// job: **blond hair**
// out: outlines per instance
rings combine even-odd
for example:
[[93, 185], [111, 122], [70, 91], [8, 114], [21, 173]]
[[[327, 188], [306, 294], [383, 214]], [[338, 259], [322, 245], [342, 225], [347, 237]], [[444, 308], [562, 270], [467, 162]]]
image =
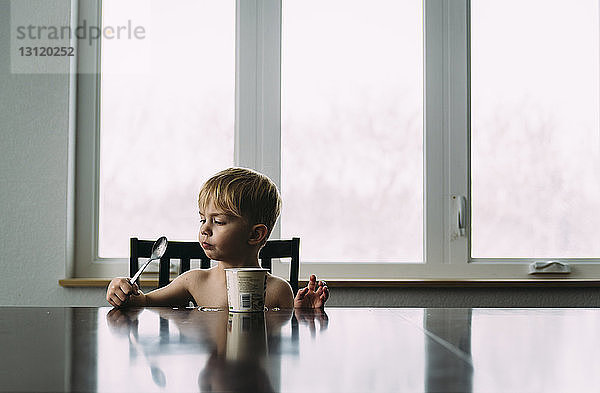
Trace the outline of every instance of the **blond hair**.
[[250, 225], [263, 224], [268, 228], [267, 239], [270, 234], [280, 213], [281, 205], [281, 199], [278, 189], [272, 180], [265, 175], [250, 169], [237, 167], [233, 167], [224, 170], [214, 175], [204, 183], [199, 193], [198, 206], [201, 211], [204, 211], [211, 200], [217, 208], [228, 214], [246, 219]]

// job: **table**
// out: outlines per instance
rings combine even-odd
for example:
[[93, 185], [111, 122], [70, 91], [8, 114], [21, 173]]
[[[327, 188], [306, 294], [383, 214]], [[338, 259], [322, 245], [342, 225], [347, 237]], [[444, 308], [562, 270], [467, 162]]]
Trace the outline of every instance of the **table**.
[[105, 308], [48, 308], [0, 307], [0, 391], [21, 391], [184, 392], [188, 391], [395, 392], [551, 392], [600, 391], [600, 309], [422, 309], [326, 308], [325, 312], [277, 310], [256, 314], [230, 314], [224, 311], [162, 308], [133, 309], [122, 311]]

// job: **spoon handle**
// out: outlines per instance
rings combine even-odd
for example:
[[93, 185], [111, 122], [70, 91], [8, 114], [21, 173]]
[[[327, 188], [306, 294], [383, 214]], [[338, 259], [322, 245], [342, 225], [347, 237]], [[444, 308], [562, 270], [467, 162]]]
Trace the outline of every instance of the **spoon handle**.
[[135, 273], [135, 275], [129, 280], [132, 285], [137, 281], [139, 277], [151, 261], [155, 259], [151, 258]]

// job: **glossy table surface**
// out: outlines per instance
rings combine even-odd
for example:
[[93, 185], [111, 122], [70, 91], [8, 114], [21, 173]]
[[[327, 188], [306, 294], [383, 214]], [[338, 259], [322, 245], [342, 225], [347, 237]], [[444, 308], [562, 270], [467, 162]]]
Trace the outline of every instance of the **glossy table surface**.
[[0, 391], [195, 392], [199, 391], [384, 392], [577, 392], [600, 391], [600, 309], [408, 309], [328, 308], [323, 312], [279, 310], [256, 314], [230, 314], [224, 311], [189, 309], [151, 308], [122, 311], [105, 308], [36, 308], [2, 307], [0, 321]]

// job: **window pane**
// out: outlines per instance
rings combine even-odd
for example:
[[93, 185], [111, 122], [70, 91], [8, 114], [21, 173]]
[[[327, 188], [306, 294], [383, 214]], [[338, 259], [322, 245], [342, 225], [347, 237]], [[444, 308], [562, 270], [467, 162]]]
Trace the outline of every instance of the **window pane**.
[[597, 0], [558, 1], [554, 0], [490, 0], [471, 2], [471, 28], [472, 120], [471, 143], [472, 198], [472, 257], [600, 257], [598, 230], [600, 226], [600, 170], [598, 50], [599, 13]]
[[103, 26], [127, 26], [129, 21], [135, 26], [143, 26], [147, 37], [138, 41], [123, 39], [102, 39], [101, 122], [99, 212], [99, 256], [104, 257], [126, 257], [129, 253], [129, 237], [155, 238], [163, 234], [171, 239], [186, 240], [196, 239], [198, 228], [197, 195], [202, 182], [220, 169], [233, 165], [235, 34], [235, 2], [219, 0], [142, 1], [104, 0], [103, 5]]
[[298, 236], [302, 238], [302, 261], [335, 262], [367, 261], [372, 262], [418, 262], [423, 260], [423, 40], [422, 1], [377, 0], [368, 2], [353, 0], [284, 0], [283, 5], [282, 88], [282, 182], [283, 206], [281, 224], [283, 237]]

